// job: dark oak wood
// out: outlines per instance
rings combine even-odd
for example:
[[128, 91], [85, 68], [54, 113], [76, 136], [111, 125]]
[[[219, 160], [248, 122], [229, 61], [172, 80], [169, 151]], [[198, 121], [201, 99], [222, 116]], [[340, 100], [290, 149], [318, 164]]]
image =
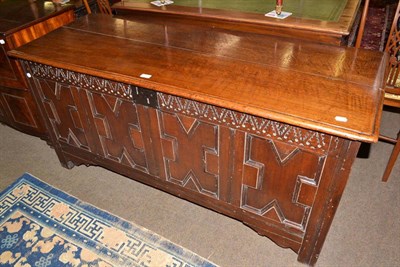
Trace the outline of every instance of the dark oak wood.
[[[18, 31], [29, 27], [49, 19], [63, 13], [67, 10], [71, 10], [76, 6], [73, 4], [62, 5], [40, 0], [35, 1], [17, 0], [5, 0], [0, 3], [0, 31], [2, 35], [9, 35]], [[75, 3], [77, 1], [72, 0], [71, 3]]]
[[[33, 77], [28, 80], [50, 133], [51, 142], [63, 166], [70, 168], [78, 164], [99, 165], [119, 173], [235, 218], [284, 247], [290, 248], [299, 255], [298, 260], [310, 265], [315, 264], [332, 221], [361, 141], [373, 142], [377, 141], [383, 98], [382, 86], [386, 59], [382, 53], [302, 42], [291, 42], [282, 38], [209, 27], [198, 24], [184, 25], [175, 19], [158, 21], [153, 18], [131, 18], [127, 20], [92, 14], [48, 34], [41, 38], [9, 52], [10, 56], [23, 60], [24, 69]], [[62, 51], [51, 48], [63, 43], [66, 47]], [[151, 78], [142, 78], [141, 74], [150, 74]], [[86, 51], [79, 58], [76, 51]]]
[[1, 37], [0, 62], [0, 98], [2, 113], [0, 116], [0, 121], [29, 134], [45, 137], [47, 136], [46, 131], [26, 81], [25, 76], [19, 63], [15, 60], [8, 58], [7, 52], [38, 38], [53, 30], [58, 28], [74, 20], [73, 4], [64, 6], [41, 0], [32, 2], [20, 0], [5, 0], [0, 3], [0, 33]]
[[[381, 104], [383, 92], [380, 87], [385, 60], [381, 53], [337, 47], [329, 47], [311, 43], [290, 42], [277, 38], [262, 35], [185, 25], [165, 22], [153, 21], [151, 17], [146, 20], [126, 21], [99, 15], [80, 20], [71, 27], [65, 27], [52, 33], [46, 38], [23, 47], [12, 55], [46, 64], [50, 63], [56, 67], [67, 67], [73, 70], [141, 86], [215, 105], [220, 105], [250, 114], [297, 125], [303, 127], [362, 141], [376, 141], [378, 131], [376, 124], [380, 113], [379, 109], [365, 108]], [[84, 47], [92, 46], [86, 57], [78, 57], [73, 53], [68, 53], [64, 50], [50, 49], [49, 46], [59, 46], [70, 42], [69, 51], [86, 51]], [[139, 78], [142, 73], [154, 75], [149, 79]], [[337, 121], [337, 116], [346, 117], [348, 122]], [[132, 59], [121, 64], [121, 58]], [[41, 51], [45, 48], [49, 48], [45, 54]], [[117, 49], [105, 49], [113, 46]], [[82, 38], [82, 30], [86, 38]], [[300, 81], [295, 83], [289, 81]]]
[[[208, 8], [192, 7], [176, 5], [165, 6], [160, 8], [149, 3], [144, 3], [140, 1], [131, 0], [129, 1], [122, 1], [114, 4], [112, 7], [117, 13], [123, 15], [131, 13], [136, 15], [145, 14], [145, 16], [152, 16], [157, 15], [162, 17], [169, 16], [192, 19], [201, 20], [205, 23], [216, 24], [221, 27], [247, 31], [258, 32], [284, 37], [296, 38], [337, 45], [344, 45], [348, 43], [348, 38], [356, 20], [357, 13], [361, 0], [348, 0], [339, 17], [337, 20], [329, 20], [313, 19], [302, 17], [291, 16], [283, 20], [273, 18], [265, 17], [263, 13], [254, 13], [239, 11]], [[315, 5], [322, 9], [327, 7], [315, 0]], [[272, 4], [276, 1], [271, 0]]]

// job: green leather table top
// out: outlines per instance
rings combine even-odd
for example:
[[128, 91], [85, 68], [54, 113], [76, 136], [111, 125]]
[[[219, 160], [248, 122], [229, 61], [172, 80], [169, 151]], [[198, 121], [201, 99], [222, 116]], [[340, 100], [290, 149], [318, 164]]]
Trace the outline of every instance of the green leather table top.
[[[349, 0], [283, 0], [283, 11], [292, 12], [294, 17], [295, 17], [325, 21], [337, 21], [340, 17], [348, 1]], [[181, 6], [194, 7], [216, 9], [256, 13], [267, 13], [275, 9], [275, 0], [174, 0], [174, 5]], [[148, 3], [152, 1], [146, 0], [131, 0], [128, 2]]]

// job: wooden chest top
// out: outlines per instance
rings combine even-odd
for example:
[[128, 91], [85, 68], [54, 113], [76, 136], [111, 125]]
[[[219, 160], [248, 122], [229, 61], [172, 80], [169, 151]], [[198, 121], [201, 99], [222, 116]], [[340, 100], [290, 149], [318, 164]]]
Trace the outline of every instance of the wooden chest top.
[[[204, 26], [186, 21], [184, 24], [175, 19], [156, 20], [151, 18], [113, 18], [102, 15], [90, 15], [52, 32], [41, 38], [10, 52], [11, 56], [131, 84], [182, 97], [310, 129], [355, 140], [373, 142], [377, 140], [382, 106], [383, 92], [381, 88], [387, 59], [382, 53], [350, 48], [330, 46], [304, 42], [295, 42], [281, 38]], [[151, 78], [143, 78], [143, 74], [151, 75]]]

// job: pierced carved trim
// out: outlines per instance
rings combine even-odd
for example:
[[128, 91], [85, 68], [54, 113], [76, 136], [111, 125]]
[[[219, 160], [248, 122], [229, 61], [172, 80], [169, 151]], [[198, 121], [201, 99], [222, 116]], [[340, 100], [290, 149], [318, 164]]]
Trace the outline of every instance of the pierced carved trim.
[[164, 111], [173, 112], [205, 120], [231, 128], [245, 131], [274, 140], [278, 140], [318, 152], [325, 153], [328, 151], [332, 138], [337, 138], [326, 134], [297, 127], [271, 120], [243, 113], [187, 99], [158, 92], [159, 108]]
[[28, 62], [29, 65], [32, 72], [31, 75], [42, 78], [52, 80], [56, 82], [64, 83], [94, 91], [107, 94], [121, 98], [132, 100], [132, 95], [130, 85], [105, 79], [93, 76], [75, 72], [63, 69], [53, 67], [33, 62]]

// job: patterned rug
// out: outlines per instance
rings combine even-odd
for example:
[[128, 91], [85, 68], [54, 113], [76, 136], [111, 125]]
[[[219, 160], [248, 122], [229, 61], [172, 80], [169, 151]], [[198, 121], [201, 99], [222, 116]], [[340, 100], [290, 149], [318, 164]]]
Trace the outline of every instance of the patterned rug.
[[217, 266], [212, 263], [183, 248], [176, 245], [154, 233], [87, 204], [51, 186], [28, 174], [25, 174], [0, 194], [0, 266], [33, 266], [37, 267], [58, 266], [106, 267], [111, 266], [167, 266], [172, 267], [187, 266]]
[[378, 7], [372, 6], [368, 9], [368, 13], [361, 45], [362, 48], [372, 50], [383, 51], [385, 47], [386, 43], [390, 30], [397, 4], [387, 4], [389, 5], [376, 6]]

